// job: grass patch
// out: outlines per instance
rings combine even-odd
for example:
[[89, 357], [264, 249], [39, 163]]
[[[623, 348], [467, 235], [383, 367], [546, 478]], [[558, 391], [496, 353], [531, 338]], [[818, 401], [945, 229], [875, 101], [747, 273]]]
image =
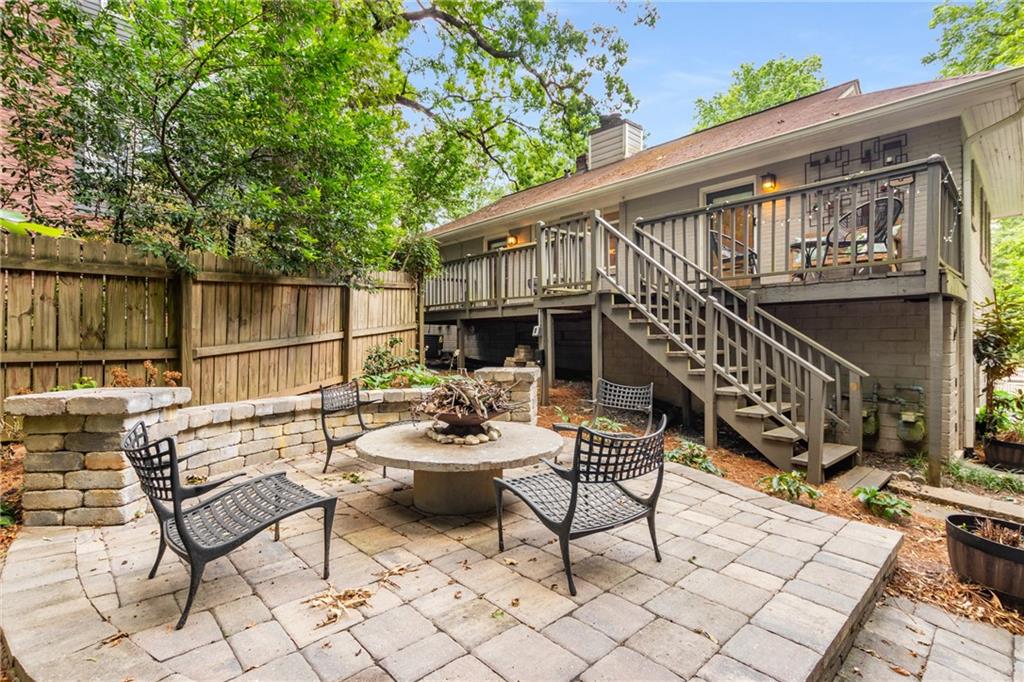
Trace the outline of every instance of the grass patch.
[[988, 468], [970, 466], [955, 460], [951, 460], [946, 467], [948, 475], [957, 482], [977, 486], [992, 492], [1010, 492], [1016, 494], [1024, 494], [1024, 479]]

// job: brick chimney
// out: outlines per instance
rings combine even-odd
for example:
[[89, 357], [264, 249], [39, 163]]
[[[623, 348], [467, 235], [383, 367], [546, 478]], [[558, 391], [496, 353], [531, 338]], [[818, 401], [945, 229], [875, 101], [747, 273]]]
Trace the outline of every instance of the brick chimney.
[[600, 127], [590, 132], [587, 159], [587, 169], [592, 170], [627, 158], [644, 149], [644, 132], [642, 126], [623, 118], [619, 113], [600, 116]]

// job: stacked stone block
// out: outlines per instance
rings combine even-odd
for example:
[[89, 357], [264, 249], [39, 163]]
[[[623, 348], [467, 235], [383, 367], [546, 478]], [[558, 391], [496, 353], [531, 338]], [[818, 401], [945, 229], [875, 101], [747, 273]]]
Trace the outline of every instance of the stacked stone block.
[[493, 381], [503, 384], [508, 384], [512, 385], [511, 399], [516, 405], [510, 413], [503, 418], [503, 420], [528, 423], [535, 425], [537, 420], [538, 394], [538, 388], [542, 370], [536, 367], [487, 367], [476, 370], [475, 377], [482, 380]]
[[25, 525], [115, 525], [127, 522], [146, 508], [146, 502], [134, 472], [119, 449], [125, 433], [140, 419], [148, 425], [152, 437], [159, 438], [176, 432], [178, 406], [190, 400], [189, 389], [160, 389], [92, 389], [10, 397], [4, 402], [7, 414], [23, 416], [26, 448], [23, 503]]
[[[9, 397], [4, 404], [7, 414], [24, 416], [26, 454], [23, 504], [25, 525], [122, 525], [147, 509], [147, 502], [133, 470], [120, 450], [123, 435], [139, 420], [146, 422], [151, 439], [175, 436], [183, 481], [215, 477], [254, 465], [311, 455], [326, 450], [320, 419], [320, 394], [257, 399], [239, 402], [178, 408], [191, 400], [191, 390], [183, 388], [121, 389], [103, 388]], [[370, 428], [413, 418], [413, 407], [431, 390], [427, 388], [363, 391], [363, 420]], [[538, 368], [486, 368], [476, 371], [476, 377], [511, 385], [515, 409], [503, 419], [536, 424]], [[358, 416], [353, 412], [328, 417], [327, 424], [338, 436], [359, 431]]]

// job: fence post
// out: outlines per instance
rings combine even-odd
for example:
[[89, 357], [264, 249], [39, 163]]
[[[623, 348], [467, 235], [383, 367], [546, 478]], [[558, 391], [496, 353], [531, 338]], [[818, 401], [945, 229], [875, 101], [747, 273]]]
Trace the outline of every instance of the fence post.
[[416, 280], [417, 316], [417, 336], [419, 363], [424, 365], [426, 360], [425, 353], [425, 300], [426, 278], [420, 275]]
[[342, 341], [342, 363], [345, 380], [350, 381], [355, 377], [357, 370], [354, 354], [353, 336], [354, 332], [354, 311], [352, 303], [352, 289], [350, 285], [345, 285], [342, 290], [342, 322], [344, 335]]
[[809, 378], [806, 434], [808, 446], [807, 479], [811, 484], [820, 484], [824, 482], [823, 454], [824, 444], [824, 382], [818, 375], [814, 375]]
[[717, 350], [717, 312], [715, 308], [717, 303], [714, 297], [708, 296], [705, 302], [705, 345], [704, 350], [705, 358], [704, 393], [704, 438], [706, 448], [717, 448], [717, 412], [716, 403], [717, 373], [715, 369]]
[[192, 389], [190, 402], [197, 400], [198, 387], [194, 386], [193, 356], [194, 352], [194, 329], [192, 321], [194, 304], [193, 295], [193, 277], [186, 271], [180, 271], [178, 275], [179, 295], [179, 363], [182, 376], [181, 385]]

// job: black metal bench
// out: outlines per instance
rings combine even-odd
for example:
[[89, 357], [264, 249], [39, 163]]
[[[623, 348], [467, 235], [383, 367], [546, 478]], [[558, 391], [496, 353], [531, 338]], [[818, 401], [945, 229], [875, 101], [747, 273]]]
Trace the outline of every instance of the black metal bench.
[[275, 473], [242, 482], [208, 499], [186, 509], [182, 503], [211, 491], [241, 474], [195, 486], [181, 485], [175, 440], [170, 437], [150, 443], [144, 423], [138, 422], [122, 441], [123, 451], [133, 467], [158, 519], [161, 537], [157, 556], [149, 575], [152, 580], [167, 547], [190, 565], [190, 585], [186, 603], [175, 629], [184, 627], [206, 565], [240, 546], [271, 525], [275, 525], [275, 540], [279, 539], [279, 521], [297, 513], [317, 507], [324, 509], [324, 578], [329, 577], [329, 564], [331, 532], [337, 500], [311, 491], [287, 479], [284, 473]]
[[[612, 529], [646, 516], [657, 561], [661, 561], [655, 530], [655, 512], [663, 481], [664, 463], [664, 436], [666, 417], [662, 416], [657, 430], [646, 436], [636, 437], [598, 432], [586, 427], [578, 427], [571, 469], [563, 469], [544, 459], [552, 471], [513, 479], [494, 478], [497, 511], [499, 550], [504, 551], [502, 519], [502, 493], [506, 490], [521, 498], [547, 528], [557, 535], [559, 542], [570, 593], [576, 595], [569, 554], [569, 540]], [[621, 486], [621, 482], [639, 477], [657, 471], [657, 478], [651, 494], [643, 498]]]

